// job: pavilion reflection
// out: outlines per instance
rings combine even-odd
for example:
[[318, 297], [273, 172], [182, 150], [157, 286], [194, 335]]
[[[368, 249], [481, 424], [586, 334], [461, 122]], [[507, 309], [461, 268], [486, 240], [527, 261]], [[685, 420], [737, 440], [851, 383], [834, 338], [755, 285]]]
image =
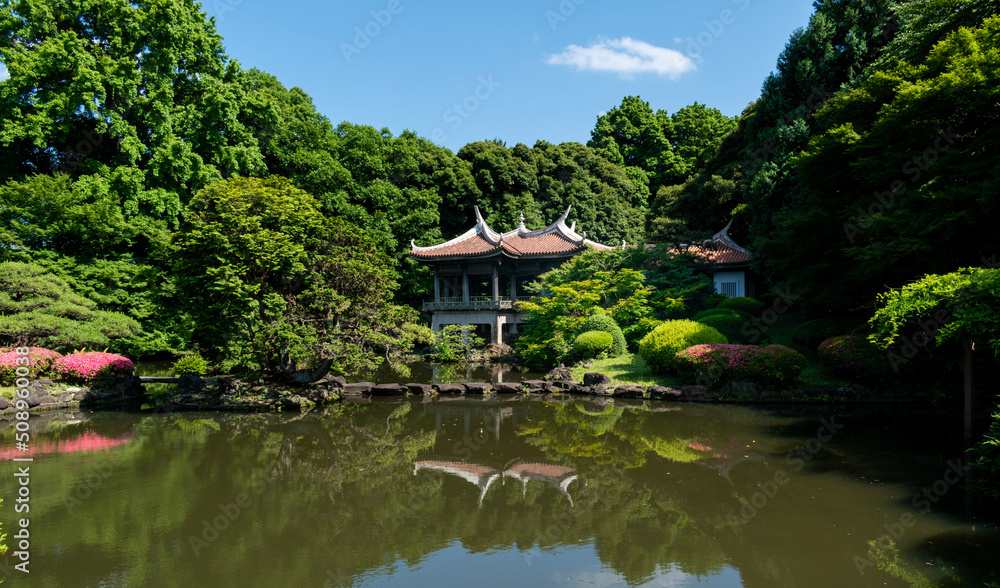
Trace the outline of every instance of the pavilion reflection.
[[463, 479], [479, 488], [477, 504], [481, 508], [484, 499], [491, 486], [499, 479], [504, 483], [509, 477], [522, 483], [522, 497], [526, 496], [528, 483], [532, 481], [539, 481], [555, 489], [566, 498], [571, 507], [575, 505], [568, 489], [569, 485], [579, 478], [576, 469], [556, 464], [543, 462], [514, 460], [503, 466], [475, 460], [459, 460], [428, 456], [417, 459], [414, 463], [414, 475], [423, 470], [439, 471]]

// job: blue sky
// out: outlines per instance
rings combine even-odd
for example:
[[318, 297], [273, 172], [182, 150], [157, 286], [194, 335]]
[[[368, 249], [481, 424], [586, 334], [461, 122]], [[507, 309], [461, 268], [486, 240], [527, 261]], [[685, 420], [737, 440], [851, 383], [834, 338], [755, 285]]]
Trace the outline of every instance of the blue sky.
[[520, 141], [531, 146], [537, 140], [586, 142], [599, 114], [620, 103], [626, 95], [639, 95], [655, 108], [671, 112], [697, 101], [736, 116], [759, 95], [760, 87], [794, 29], [805, 26], [812, 11], [812, 0], [652, 0], [612, 2], [605, 0], [507, 0], [503, 2], [472, 2], [413, 0], [322, 1], [318, 0], [207, 0], [202, 7], [215, 16], [229, 55], [246, 68], [257, 67], [274, 75], [287, 87], [298, 86], [312, 96], [318, 109], [335, 124], [342, 121], [388, 128], [396, 135], [407, 128], [455, 151], [471, 141], [499, 138], [511, 146]]

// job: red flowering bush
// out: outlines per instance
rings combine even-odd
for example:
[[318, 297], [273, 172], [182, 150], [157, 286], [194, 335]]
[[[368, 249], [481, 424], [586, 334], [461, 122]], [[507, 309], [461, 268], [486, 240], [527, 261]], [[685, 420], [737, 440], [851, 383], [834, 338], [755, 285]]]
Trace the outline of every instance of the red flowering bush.
[[819, 344], [818, 355], [823, 366], [843, 375], [864, 380], [881, 380], [891, 377], [893, 373], [886, 353], [868, 340], [865, 336], [857, 335], [846, 335], [829, 338]]
[[748, 381], [760, 386], [776, 386], [793, 384], [807, 363], [806, 358], [797, 351], [781, 345], [768, 345], [764, 346], [725, 344], [702, 344], [690, 347], [677, 353], [675, 360], [679, 373], [695, 379], [699, 383], [710, 384], [731, 380]]
[[135, 368], [131, 360], [116, 354], [100, 352], [81, 352], [67, 355], [57, 360], [54, 367], [55, 373], [68, 381], [76, 383], [85, 383], [92, 386], [97, 385], [101, 386], [110, 385], [117, 381], [134, 376]]
[[[40, 347], [29, 347], [28, 357], [30, 361], [30, 365], [20, 367], [28, 367], [30, 379], [49, 376], [52, 371], [53, 363], [62, 356], [60, 353]], [[0, 384], [9, 386], [13, 384], [16, 378], [17, 359], [24, 356], [17, 354], [15, 348], [6, 347], [0, 349]]]

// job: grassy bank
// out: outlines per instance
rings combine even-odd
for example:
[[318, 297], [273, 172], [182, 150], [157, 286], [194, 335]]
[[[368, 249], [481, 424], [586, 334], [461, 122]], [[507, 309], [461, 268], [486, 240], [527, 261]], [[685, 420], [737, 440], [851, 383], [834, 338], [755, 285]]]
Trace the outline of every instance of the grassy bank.
[[572, 376], [575, 381], [582, 381], [585, 373], [590, 372], [599, 372], [611, 377], [611, 385], [624, 385], [635, 384], [648, 386], [653, 385], [658, 385], [676, 388], [684, 384], [680, 377], [674, 376], [655, 374], [642, 358], [637, 355], [627, 354], [621, 357], [591, 361], [593, 368], [577, 367], [571, 368]]

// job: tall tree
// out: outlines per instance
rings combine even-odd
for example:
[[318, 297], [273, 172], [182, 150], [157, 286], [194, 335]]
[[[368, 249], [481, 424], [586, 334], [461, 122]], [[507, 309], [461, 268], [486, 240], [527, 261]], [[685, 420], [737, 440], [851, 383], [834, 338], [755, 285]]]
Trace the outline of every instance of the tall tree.
[[323, 216], [319, 202], [284, 178], [275, 176], [265, 179], [234, 179], [205, 188], [188, 206], [188, 224], [174, 236], [176, 268], [191, 314], [196, 318], [195, 340], [221, 368], [275, 373], [297, 381], [317, 380], [331, 369], [341, 374], [372, 370], [386, 358], [393, 361], [424, 333], [413, 324], [417, 312], [391, 304], [396, 275], [388, 258], [370, 238], [340, 218]]

